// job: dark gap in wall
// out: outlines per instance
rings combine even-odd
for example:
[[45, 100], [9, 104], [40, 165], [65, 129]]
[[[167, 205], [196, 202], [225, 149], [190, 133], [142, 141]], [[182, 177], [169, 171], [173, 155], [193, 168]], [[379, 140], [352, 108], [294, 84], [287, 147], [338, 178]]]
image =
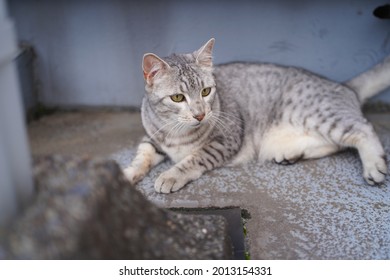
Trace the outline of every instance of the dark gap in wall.
[[245, 242], [247, 233], [246, 228], [246, 221], [251, 218], [250, 213], [245, 209], [241, 209], [237, 207], [232, 207], [228, 208], [197, 208], [193, 209], [185, 208], [174, 208], [169, 210], [186, 214], [209, 215], [221, 215], [226, 219], [227, 223], [227, 233], [231, 240], [233, 247], [233, 252], [234, 254], [233, 259], [241, 260], [246, 259], [250, 259], [249, 252]]

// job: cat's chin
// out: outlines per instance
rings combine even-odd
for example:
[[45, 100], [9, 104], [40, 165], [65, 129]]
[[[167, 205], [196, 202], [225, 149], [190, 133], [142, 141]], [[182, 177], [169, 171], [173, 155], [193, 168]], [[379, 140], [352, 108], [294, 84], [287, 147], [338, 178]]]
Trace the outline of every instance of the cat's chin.
[[191, 130], [199, 128], [205, 125], [207, 123], [203, 121], [202, 122], [192, 123], [192, 122], [187, 124], [186, 126], [188, 130]]

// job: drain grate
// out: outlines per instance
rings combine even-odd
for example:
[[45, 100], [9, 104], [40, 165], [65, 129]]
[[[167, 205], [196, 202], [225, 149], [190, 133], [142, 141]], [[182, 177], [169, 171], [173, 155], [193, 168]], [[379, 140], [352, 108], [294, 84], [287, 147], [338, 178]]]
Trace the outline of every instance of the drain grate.
[[[226, 219], [227, 223], [227, 232], [231, 240], [233, 247], [233, 258], [239, 260], [246, 259], [245, 241], [244, 230], [244, 226], [242, 221], [242, 209], [236, 207], [234, 208], [229, 208], [207, 209], [171, 209], [171, 210], [182, 213], [188, 214], [211, 215], [221, 215]], [[246, 214], [248, 211], [243, 210]]]

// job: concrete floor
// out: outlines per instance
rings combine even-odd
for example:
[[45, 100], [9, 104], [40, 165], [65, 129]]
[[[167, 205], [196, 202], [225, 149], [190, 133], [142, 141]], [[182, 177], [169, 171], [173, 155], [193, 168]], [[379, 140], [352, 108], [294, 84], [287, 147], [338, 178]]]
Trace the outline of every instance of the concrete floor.
[[[249, 251], [253, 259], [390, 259], [390, 175], [386, 181], [386, 186], [374, 187], [367, 186], [361, 175], [361, 164], [356, 152], [348, 151], [322, 159], [302, 162], [290, 166], [281, 166], [271, 163], [264, 164], [252, 163], [241, 167], [223, 168], [210, 172], [178, 192], [167, 195], [154, 193], [153, 182], [161, 172], [171, 166], [169, 161], [163, 163], [153, 170], [137, 187], [152, 201], [161, 207], [172, 208], [182, 208], [238, 207], [248, 210], [251, 217], [247, 222]], [[143, 132], [139, 113], [126, 111], [95, 111], [60, 112], [31, 123], [28, 128], [32, 153], [38, 155], [57, 153], [62, 154], [96, 156], [114, 159], [122, 166], [126, 166], [134, 156], [136, 145]], [[390, 114], [369, 114], [369, 119], [373, 121], [390, 160]]]

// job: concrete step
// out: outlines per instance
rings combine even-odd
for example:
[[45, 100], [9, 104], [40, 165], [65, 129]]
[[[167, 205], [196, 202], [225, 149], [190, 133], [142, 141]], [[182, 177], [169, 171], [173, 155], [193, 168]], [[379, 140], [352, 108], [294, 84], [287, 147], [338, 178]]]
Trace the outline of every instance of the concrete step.
[[[156, 193], [153, 188], [154, 181], [161, 172], [169, 168], [171, 164], [168, 160], [155, 168], [137, 187], [149, 200], [164, 208], [217, 208], [236, 207], [247, 210], [252, 218], [247, 221], [247, 242], [252, 259], [390, 259], [390, 182], [387, 178], [384, 186], [376, 187], [368, 186], [363, 179], [361, 163], [356, 152], [349, 150], [323, 159], [299, 162], [290, 166], [280, 166], [272, 163], [260, 164], [255, 162], [239, 167], [224, 167], [208, 173], [176, 193], [166, 195]], [[31, 145], [35, 154], [58, 152], [57, 146], [62, 154], [69, 154], [87, 151], [89, 155], [97, 155], [114, 159], [123, 167], [129, 164], [135, 153], [136, 144], [143, 134], [139, 113], [123, 112], [79, 112], [77, 117], [61, 126], [61, 113], [43, 119], [30, 125]], [[368, 116], [373, 122], [390, 159], [390, 114], [371, 114]], [[110, 141], [116, 142], [114, 148]], [[91, 121], [85, 122], [88, 117]]]

